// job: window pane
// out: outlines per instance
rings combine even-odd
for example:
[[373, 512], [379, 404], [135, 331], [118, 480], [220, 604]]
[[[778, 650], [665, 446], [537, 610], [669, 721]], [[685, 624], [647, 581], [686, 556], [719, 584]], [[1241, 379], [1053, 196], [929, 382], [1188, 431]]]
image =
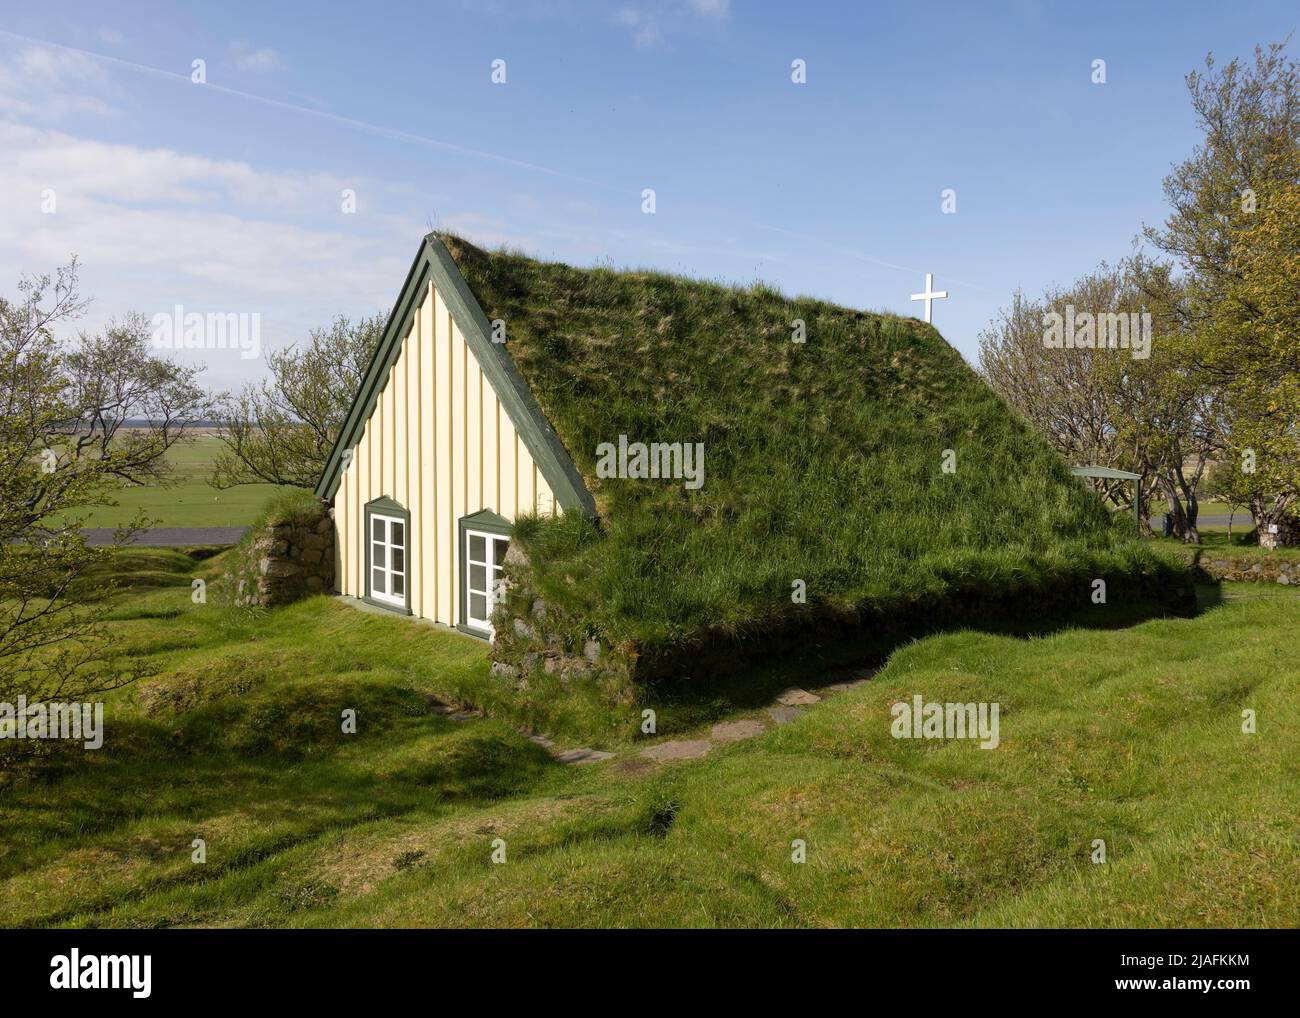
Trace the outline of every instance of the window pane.
[[498, 538], [493, 540], [494, 554], [494, 562], [499, 566], [503, 561], [505, 557], [509, 542], [505, 539]]
[[401, 547], [394, 547], [391, 552], [391, 569], [395, 572], [404, 572], [404, 549]]
[[372, 569], [372, 593], [381, 594], [386, 593], [385, 574], [381, 569]]
[[401, 597], [405, 595], [404, 578], [401, 574], [393, 574], [391, 578], [392, 580], [392, 588], [391, 593], [396, 596]]
[[469, 534], [469, 556], [471, 560], [479, 562], [484, 562], [486, 558], [486, 543], [483, 536], [474, 534]]
[[389, 543], [395, 546], [405, 546], [404, 535], [404, 523], [397, 521], [391, 521], [391, 534]]
[[372, 566], [379, 569], [386, 569], [386, 545], [379, 543], [372, 544]]
[[470, 594], [470, 606], [469, 613], [471, 618], [486, 622], [487, 616], [487, 604], [486, 597], [482, 594]]
[[471, 564], [469, 568], [469, 585], [471, 590], [482, 592], [486, 592], [487, 588], [486, 569], [483, 565], [477, 564]]
[[385, 522], [382, 518], [376, 517], [372, 517], [372, 538], [376, 541], [383, 541], [385, 534]]

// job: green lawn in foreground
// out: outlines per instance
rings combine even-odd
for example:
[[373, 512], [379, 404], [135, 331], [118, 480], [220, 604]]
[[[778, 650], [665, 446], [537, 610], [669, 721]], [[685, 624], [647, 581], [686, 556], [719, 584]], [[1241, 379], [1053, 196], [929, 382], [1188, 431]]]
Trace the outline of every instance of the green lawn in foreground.
[[[554, 763], [503, 719], [457, 722], [428, 713], [421, 693], [492, 696], [482, 644], [440, 629], [354, 610], [324, 596], [258, 616], [190, 603], [190, 576], [219, 571], [220, 560], [199, 565], [174, 552], [128, 552], [119, 567], [133, 582], [113, 622], [116, 652], [141, 658], [155, 677], [110, 699], [106, 748], [50, 760], [41, 781], [11, 770], [0, 789], [0, 919], [5, 925], [455, 925], [582, 926], [695, 925], [1276, 925], [1300, 925], [1300, 774], [1300, 669], [1293, 652], [1300, 597], [1274, 587], [1239, 585], [1195, 619], [1153, 621], [1123, 630], [1072, 630], [1032, 641], [965, 631], [927, 638], [897, 651], [876, 679], [759, 738], [665, 770], [629, 768], [639, 745], [625, 745], [616, 761], [574, 768]], [[936, 700], [1000, 702], [1001, 747], [891, 739], [889, 705], [918, 693]], [[338, 732], [343, 708], [358, 710], [358, 735]], [[1241, 708], [1257, 710], [1258, 734], [1241, 734]], [[207, 840], [208, 863], [190, 863], [193, 838]], [[507, 863], [489, 862], [493, 838], [506, 840]], [[793, 838], [807, 842], [807, 863], [789, 861]], [[1088, 861], [1096, 838], [1107, 841], [1108, 863]]]
[[81, 525], [88, 527], [114, 527], [131, 523], [139, 509], [144, 511], [153, 526], [194, 527], [247, 525], [281, 486], [268, 484], [252, 484], [221, 490], [208, 485], [212, 463], [221, 448], [221, 442], [214, 436], [200, 435], [193, 440], [173, 447], [168, 454], [168, 461], [175, 469], [169, 484], [123, 488], [112, 493], [119, 505], [91, 507], [88, 519]]

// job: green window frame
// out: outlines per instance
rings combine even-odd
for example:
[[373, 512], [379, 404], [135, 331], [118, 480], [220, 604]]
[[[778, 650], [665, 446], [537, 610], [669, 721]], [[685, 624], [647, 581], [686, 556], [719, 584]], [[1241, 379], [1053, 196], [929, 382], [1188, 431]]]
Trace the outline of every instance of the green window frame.
[[[364, 529], [362, 537], [364, 550], [363, 599], [368, 604], [401, 614], [411, 615], [412, 566], [410, 552], [410, 513], [403, 505], [386, 496], [369, 501], [364, 508]], [[403, 593], [401, 606], [388, 598], [375, 597], [372, 591], [372, 544], [374, 539], [373, 522], [375, 518], [402, 522]], [[386, 565], [391, 567], [391, 560]]]
[[[459, 519], [458, 524], [459, 604], [457, 629], [465, 634], [489, 641], [493, 635], [491, 631], [472, 624], [470, 620], [470, 576], [469, 539], [471, 533], [485, 535], [488, 539], [503, 538], [508, 542], [513, 532], [513, 523], [488, 508]], [[485, 591], [490, 588], [493, 577], [485, 574], [495, 572], [491, 567], [497, 560], [494, 553], [484, 569]], [[477, 567], [483, 563], [474, 563]]]

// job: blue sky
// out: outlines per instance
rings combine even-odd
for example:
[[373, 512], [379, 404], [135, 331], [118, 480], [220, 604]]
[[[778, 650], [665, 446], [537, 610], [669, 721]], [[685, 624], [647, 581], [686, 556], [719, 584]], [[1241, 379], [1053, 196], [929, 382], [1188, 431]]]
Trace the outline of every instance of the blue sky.
[[[1223, 60], [1296, 31], [1300, 16], [1293, 3], [750, 3], [722, 0], [406, 4], [262, 3], [61, 3], [56, 10], [0, 2], [0, 292], [11, 293], [20, 273], [46, 271], [76, 252], [92, 307], [85, 328], [128, 310], [259, 312], [266, 348], [293, 342], [335, 315], [388, 312], [423, 233], [432, 225], [574, 263], [654, 266], [695, 276], [769, 283], [862, 308], [921, 314], [910, 298], [931, 271], [950, 299], [935, 304], [935, 325], [972, 362], [979, 332], [1020, 286], [1031, 293], [1128, 254], [1141, 225], [1164, 217], [1161, 178], [1197, 141], [1183, 79], [1211, 50]], [[261, 374], [265, 362], [209, 350], [207, 382], [221, 388]], [[656, 214], [641, 213], [643, 187], [656, 190]], [[793, 59], [806, 60], [807, 84], [791, 82]], [[956, 190], [957, 213], [941, 213], [943, 189]], [[357, 192], [356, 214], [341, 212], [343, 188]], [[190, 82], [193, 60], [206, 61], [206, 85]], [[1096, 58], [1106, 60], [1106, 84], [1091, 82]], [[494, 59], [505, 60], [506, 83], [491, 82]], [[44, 192], [55, 193], [56, 212], [41, 211]]]

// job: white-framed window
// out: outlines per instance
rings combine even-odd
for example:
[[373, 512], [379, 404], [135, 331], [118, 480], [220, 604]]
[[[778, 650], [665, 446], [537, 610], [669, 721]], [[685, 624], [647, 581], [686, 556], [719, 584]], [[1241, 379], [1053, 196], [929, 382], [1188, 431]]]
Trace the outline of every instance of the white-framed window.
[[372, 511], [369, 517], [369, 585], [371, 599], [404, 609], [407, 604], [407, 527], [404, 519]]
[[464, 532], [464, 560], [466, 572], [466, 596], [465, 615], [466, 625], [490, 636], [494, 633], [490, 618], [494, 607], [502, 598], [503, 564], [510, 540], [498, 534], [466, 528]]

